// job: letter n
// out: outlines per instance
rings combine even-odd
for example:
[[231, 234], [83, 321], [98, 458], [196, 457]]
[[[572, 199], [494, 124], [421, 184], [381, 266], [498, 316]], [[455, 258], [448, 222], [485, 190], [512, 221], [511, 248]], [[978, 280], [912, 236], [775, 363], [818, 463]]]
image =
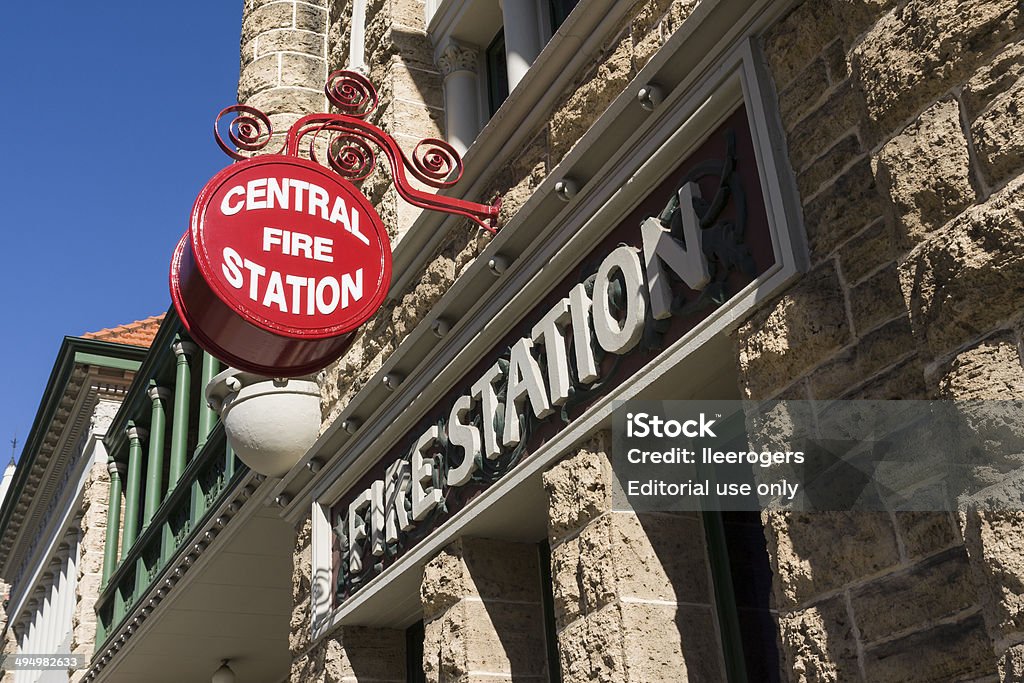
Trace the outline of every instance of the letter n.
[[700, 189], [696, 183], [691, 182], [682, 186], [678, 192], [680, 213], [685, 246], [671, 237], [669, 230], [665, 229], [658, 218], [646, 218], [641, 226], [641, 231], [652, 313], [656, 319], [664, 319], [671, 316], [672, 293], [664, 267], [669, 266], [691, 290], [701, 290], [710, 280], [709, 266], [703, 250], [702, 233], [693, 205], [693, 199], [700, 196]]

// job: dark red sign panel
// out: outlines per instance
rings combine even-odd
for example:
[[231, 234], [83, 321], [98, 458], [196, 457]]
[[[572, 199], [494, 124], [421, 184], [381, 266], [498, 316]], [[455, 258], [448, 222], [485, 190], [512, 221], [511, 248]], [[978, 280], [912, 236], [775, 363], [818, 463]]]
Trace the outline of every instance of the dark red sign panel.
[[372, 206], [356, 188], [330, 170], [305, 159], [268, 154], [221, 170], [205, 187], [194, 204], [190, 230], [177, 246], [171, 265], [171, 294], [177, 311], [192, 336], [211, 353], [234, 367], [270, 376], [293, 376], [318, 371], [342, 354], [351, 343], [353, 331], [373, 315], [384, 301], [391, 279], [391, 248], [385, 228]]

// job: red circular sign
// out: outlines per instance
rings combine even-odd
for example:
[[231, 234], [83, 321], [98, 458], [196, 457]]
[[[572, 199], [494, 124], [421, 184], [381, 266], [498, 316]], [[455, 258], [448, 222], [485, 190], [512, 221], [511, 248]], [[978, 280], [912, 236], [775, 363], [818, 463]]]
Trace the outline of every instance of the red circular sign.
[[324, 167], [305, 159], [268, 155], [241, 162], [221, 171], [203, 188], [193, 208], [190, 232], [183, 237], [172, 262], [171, 287], [174, 303], [189, 332], [213, 354], [239, 368], [274, 376], [303, 374], [320, 369], [340, 355], [351, 342], [351, 333], [377, 312], [388, 291], [391, 275], [391, 250], [385, 228], [372, 206], [351, 184]]

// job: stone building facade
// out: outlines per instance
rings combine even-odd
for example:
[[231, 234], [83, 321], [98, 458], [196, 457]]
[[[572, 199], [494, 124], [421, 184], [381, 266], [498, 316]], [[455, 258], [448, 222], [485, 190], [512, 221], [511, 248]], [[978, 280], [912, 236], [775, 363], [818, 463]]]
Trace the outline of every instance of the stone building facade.
[[[371, 119], [411, 150], [422, 137], [445, 138], [464, 151], [465, 175], [452, 192], [475, 202], [501, 196], [501, 232], [493, 239], [465, 221], [413, 209], [399, 200], [384, 169], [361, 185], [392, 232], [395, 276], [387, 304], [365, 325], [346, 355], [321, 374], [323, 434], [305, 459], [273, 488], [282, 516], [296, 528], [290, 632], [291, 681], [725, 681], [1024, 681], [1024, 517], [1019, 513], [763, 513], [758, 519], [621, 512], [612, 506], [609, 421], [612, 398], [875, 399], [1020, 399], [1024, 394], [1021, 356], [1024, 307], [1024, 140], [1018, 124], [1024, 97], [1024, 11], [1008, 0], [806, 0], [802, 2], [658, 0], [539, 3], [528, 0], [245, 0], [239, 101], [266, 110], [279, 132], [303, 113], [323, 110], [326, 75], [342, 67], [362, 72], [377, 86], [381, 103]], [[640, 244], [637, 218], [690, 164], [718, 155], [735, 128], [748, 202], [764, 214], [766, 260], [737, 291], [639, 355], [626, 353], [639, 342], [605, 334], [628, 368], [604, 396], [573, 404], [563, 420], [523, 383], [521, 407], [533, 404], [537, 434], [506, 440], [518, 458], [499, 476], [421, 518], [423, 533], [391, 534], [375, 547], [371, 522], [375, 481], [392, 482], [389, 468], [473, 384], [469, 407], [484, 401], [488, 363], [530, 367], [515, 351], [519, 338], [539, 340], [540, 317], [616, 253], [624, 279]]]
[[[501, 194], [503, 228], [582, 255], [591, 250], [544, 229], [570, 213], [599, 215], [599, 176], [639, 151], [594, 153], [597, 147], [630, 139], [622, 125], [643, 127], [638, 89], [649, 83], [661, 89], [652, 110], [681, 103], [723, 71], [730, 51], [748, 43], [771, 147], [779, 153], [780, 198], [790, 204], [797, 267], [784, 284], [740, 312], [716, 341], [732, 362], [710, 386], [724, 398], [1020, 398], [1024, 392], [1021, 358], [1024, 140], [1017, 125], [1024, 92], [1021, 70], [1024, 15], [1016, 2], [820, 1], [759, 3], [664, 0], [614, 3], [582, 0], [558, 29], [539, 21], [536, 51], [493, 117], [466, 124], [466, 108], [484, 112], [485, 59], [497, 29], [517, 12], [539, 12], [532, 2], [246, 1], [239, 97], [284, 120], [325, 106], [319, 89], [329, 72], [351, 66], [368, 74], [382, 96], [375, 122], [404, 142], [470, 130], [459, 196], [482, 202]], [[422, 647], [422, 674], [430, 681], [523, 680], [604, 681], [725, 680], [727, 667], [706, 567], [711, 560], [700, 519], [680, 515], [654, 520], [611, 510], [608, 434], [598, 417], [567, 441], [524, 498], [542, 533], [486, 522], [480, 536], [456, 532], [445, 547], [394, 562], [365, 590], [407, 605], [403, 615], [373, 616], [350, 599], [324, 607], [316, 570], [333, 541], [315, 539], [335, 522], [317, 522], [315, 510], [356, 482], [335, 463], [363, 470], [359, 432], [374, 426], [376, 438], [394, 438], [375, 422], [427, 414], [433, 393], [406, 387], [419, 372], [440, 383], [453, 381], [452, 364], [469, 364], [451, 348], [453, 337], [484, 349], [485, 323], [462, 297], [472, 288], [505, 302], [499, 325], [510, 328], [518, 302], [502, 293], [521, 271], [539, 279], [536, 254], [514, 239], [489, 241], [464, 221], [442, 220], [402, 205], [381, 173], [363, 187], [394, 232], [396, 282], [391, 297], [344, 357], [322, 375], [324, 435], [310, 455], [326, 464], [315, 477], [297, 470], [279, 485], [286, 516], [297, 526], [291, 680], [407, 680], [407, 656]], [[1012, 681], [1024, 678], [1024, 601], [1021, 596], [1024, 519], [1015, 513], [765, 513], [762, 518], [781, 681]], [[545, 657], [544, 596], [538, 576], [550, 579], [556, 657]], [[485, 266], [509, 255], [526, 257], [495, 277]], [[388, 373], [404, 380], [392, 394], [380, 386]], [[566, 178], [578, 194], [559, 205]], [[437, 340], [437, 320], [456, 329]], [[403, 632], [419, 620], [423, 633]]]

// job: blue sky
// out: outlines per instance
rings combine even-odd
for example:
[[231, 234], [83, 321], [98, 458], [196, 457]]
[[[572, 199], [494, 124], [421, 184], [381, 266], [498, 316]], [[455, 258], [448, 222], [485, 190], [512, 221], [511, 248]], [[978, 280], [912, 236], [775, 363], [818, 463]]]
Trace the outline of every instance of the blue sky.
[[8, 458], [11, 438], [25, 441], [62, 339], [162, 313], [169, 305], [167, 274], [172, 248], [185, 229], [192, 202], [206, 180], [230, 161], [212, 141], [212, 123], [221, 108], [235, 103], [242, 0], [109, 0], [97, 4], [59, 0], [55, 3], [21, 3], [8, 8], [0, 25], [0, 60], [5, 66], [0, 101], [0, 128], [3, 138], [0, 168], [0, 292], [3, 304], [3, 332], [0, 343], [4, 382], [0, 397], [0, 457]]

